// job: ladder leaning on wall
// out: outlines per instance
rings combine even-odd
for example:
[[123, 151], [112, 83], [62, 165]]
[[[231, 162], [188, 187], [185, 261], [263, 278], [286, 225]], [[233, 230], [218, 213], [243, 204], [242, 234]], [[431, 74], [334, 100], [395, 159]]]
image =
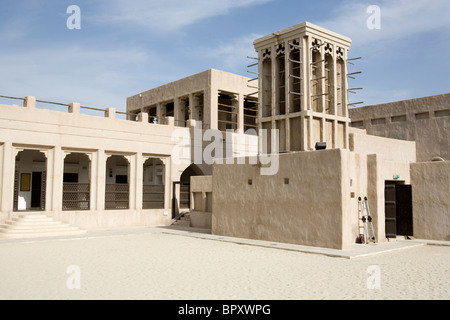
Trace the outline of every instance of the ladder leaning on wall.
[[[368, 203], [368, 199], [366, 196], [363, 201], [361, 197], [358, 198], [358, 206], [359, 220], [363, 223], [359, 226], [360, 230], [359, 242], [361, 243], [368, 244], [371, 239], [373, 243], [376, 243], [376, 238], [372, 222], [373, 220], [370, 214], [370, 211]], [[361, 233], [361, 229], [363, 229], [363, 233]]]

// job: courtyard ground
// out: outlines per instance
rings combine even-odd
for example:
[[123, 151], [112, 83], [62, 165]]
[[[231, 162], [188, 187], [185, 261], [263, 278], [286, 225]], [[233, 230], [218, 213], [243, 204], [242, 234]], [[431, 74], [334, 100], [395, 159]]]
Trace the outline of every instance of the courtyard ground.
[[450, 247], [448, 243], [429, 244], [420, 240], [396, 242], [366, 246], [360, 245], [353, 251], [347, 252], [214, 236], [206, 233], [164, 228], [136, 228], [131, 229], [90, 232], [83, 236], [60, 238], [8, 240], [0, 239], [0, 300], [17, 299], [122, 299], [177, 300], [250, 300], [356, 299], [399, 300], [433, 299], [450, 300]]

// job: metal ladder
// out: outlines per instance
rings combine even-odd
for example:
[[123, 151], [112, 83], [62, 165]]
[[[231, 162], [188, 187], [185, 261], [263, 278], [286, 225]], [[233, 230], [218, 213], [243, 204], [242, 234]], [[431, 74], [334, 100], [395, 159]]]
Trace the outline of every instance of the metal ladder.
[[364, 197], [364, 202], [360, 196], [358, 199], [359, 212], [361, 213], [361, 219], [359, 219], [363, 222], [364, 232], [364, 243], [367, 244], [370, 242], [369, 237], [373, 241], [371, 242], [376, 243], [376, 239], [372, 222], [372, 216], [371, 218], [367, 197]]

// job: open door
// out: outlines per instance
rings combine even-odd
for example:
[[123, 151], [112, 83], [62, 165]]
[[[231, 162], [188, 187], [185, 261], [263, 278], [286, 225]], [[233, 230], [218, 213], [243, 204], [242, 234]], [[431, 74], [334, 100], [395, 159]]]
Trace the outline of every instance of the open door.
[[409, 185], [396, 185], [396, 219], [397, 235], [408, 236], [412, 236], [413, 234], [412, 194], [412, 187]]
[[393, 182], [386, 182], [385, 187], [385, 230], [387, 238], [394, 238], [398, 235], [405, 236], [412, 236], [413, 234], [412, 186], [400, 184]]

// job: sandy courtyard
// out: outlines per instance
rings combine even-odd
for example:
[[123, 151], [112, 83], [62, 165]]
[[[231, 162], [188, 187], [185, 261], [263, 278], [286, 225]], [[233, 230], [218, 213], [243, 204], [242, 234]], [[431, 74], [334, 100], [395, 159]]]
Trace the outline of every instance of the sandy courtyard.
[[[160, 232], [60, 240], [61, 239], [35, 241], [12, 241], [0, 243], [0, 299], [146, 299], [195, 300], [200, 299], [257, 300], [343, 299], [450, 299], [450, 247], [427, 245], [355, 259], [348, 259], [217, 241]], [[81, 287], [69, 289], [76, 282]]]

